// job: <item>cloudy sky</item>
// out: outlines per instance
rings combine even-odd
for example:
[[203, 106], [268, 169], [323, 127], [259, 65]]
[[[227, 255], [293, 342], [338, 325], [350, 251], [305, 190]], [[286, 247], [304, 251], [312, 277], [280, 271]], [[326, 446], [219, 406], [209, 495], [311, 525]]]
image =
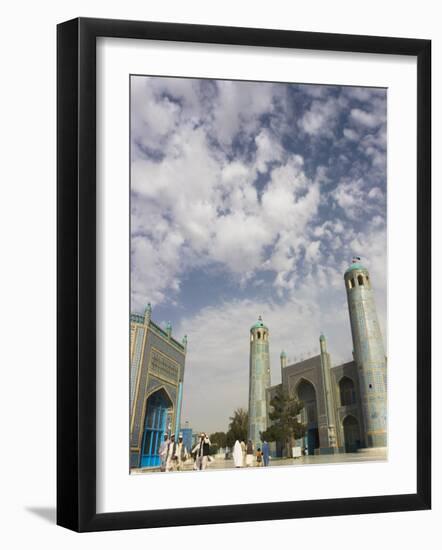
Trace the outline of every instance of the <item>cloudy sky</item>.
[[326, 335], [333, 365], [351, 359], [352, 347], [343, 274], [353, 255], [359, 255], [371, 274], [381, 327], [385, 336], [386, 304], [386, 89], [135, 76], [131, 77], [131, 269], [132, 311], [142, 313], [147, 302], [153, 304], [153, 318], [160, 326], [171, 320], [175, 337], [181, 339], [187, 333], [188, 339], [182, 418], [199, 430], [226, 430], [230, 413], [238, 406], [248, 406], [249, 328], [261, 314], [270, 331], [272, 384], [280, 382], [279, 354], [284, 348], [290, 360], [317, 354], [320, 331]]

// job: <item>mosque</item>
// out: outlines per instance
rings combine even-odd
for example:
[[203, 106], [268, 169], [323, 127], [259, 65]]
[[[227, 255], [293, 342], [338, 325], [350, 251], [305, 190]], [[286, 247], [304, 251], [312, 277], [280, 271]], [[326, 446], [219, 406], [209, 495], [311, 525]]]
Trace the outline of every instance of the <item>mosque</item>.
[[187, 340], [186, 335], [181, 342], [172, 337], [172, 327], [169, 323], [164, 330], [152, 320], [152, 307], [148, 304], [143, 315], [132, 313], [130, 319], [130, 464], [130, 468], [154, 468], [160, 466], [159, 447], [165, 433], [179, 435]]
[[[387, 398], [386, 357], [377, 315], [370, 275], [357, 256], [344, 275], [353, 344], [353, 360], [333, 367], [325, 336], [321, 334], [319, 338], [319, 354], [294, 364], [287, 364], [287, 356], [283, 350], [280, 355], [281, 373], [281, 383], [272, 387], [270, 377], [269, 346], [269, 330], [260, 317], [250, 330], [249, 411], [248, 437], [253, 441], [256, 449], [262, 444], [260, 435], [270, 424], [269, 414], [270, 402], [277, 392], [282, 390], [304, 402], [301, 418], [306, 427], [305, 440], [297, 440], [296, 445], [307, 449], [308, 454], [330, 454], [344, 452], [355, 452], [361, 448], [387, 447]], [[275, 442], [273, 451], [276, 456], [283, 456], [283, 442]]]

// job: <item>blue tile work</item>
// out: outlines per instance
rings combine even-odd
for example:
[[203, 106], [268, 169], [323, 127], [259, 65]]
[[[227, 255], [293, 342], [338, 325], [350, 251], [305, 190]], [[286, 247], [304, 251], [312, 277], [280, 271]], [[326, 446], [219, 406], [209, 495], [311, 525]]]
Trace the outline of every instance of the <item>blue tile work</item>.
[[[292, 395], [297, 395], [303, 381], [314, 387], [317, 413], [317, 437], [314, 450], [315, 454], [346, 451], [353, 452], [362, 447], [383, 447], [387, 445], [387, 374], [386, 361], [369, 272], [359, 263], [348, 269], [344, 276], [354, 348], [354, 361], [332, 367], [332, 359], [327, 351], [324, 336], [320, 337], [320, 354], [288, 366], [285, 352], [281, 352], [281, 385], [269, 387], [267, 391], [267, 410], [271, 399], [280, 387]], [[314, 428], [312, 423], [310, 429]]]
[[140, 363], [143, 342], [145, 331], [144, 326], [140, 326], [134, 325], [132, 330], [134, 331], [134, 349], [131, 362], [130, 373], [130, 410], [132, 411], [133, 402], [135, 390], [138, 371]]
[[[157, 448], [153, 449], [151, 442], [153, 431], [162, 429], [155, 426], [155, 430], [145, 420], [146, 411], [151, 410], [153, 402], [161, 392], [163, 406], [167, 402], [167, 421], [164, 425], [166, 430], [170, 427], [171, 431], [175, 431], [175, 419], [179, 419], [178, 402], [178, 386], [184, 379], [186, 346], [176, 340], [152, 321], [150, 315], [151, 310], [149, 306], [144, 316], [136, 314], [131, 314], [131, 337], [135, 338], [131, 366], [131, 378], [130, 393], [131, 405], [130, 438], [131, 456], [130, 460], [131, 468], [136, 467], [156, 464], [155, 459]], [[141, 460], [140, 452], [142, 447], [146, 450], [145, 440], [149, 436], [149, 453]], [[145, 332], [144, 345], [141, 337]]]
[[387, 446], [387, 391], [386, 360], [383, 342], [378, 320], [371, 281], [368, 270], [359, 264], [358, 267], [346, 272], [344, 277], [347, 295], [354, 350], [354, 358], [358, 369], [362, 408], [366, 433], [366, 443], [368, 447], [376, 447]]
[[253, 442], [255, 449], [261, 446], [261, 439], [260, 434], [267, 429], [267, 397], [266, 392], [270, 385], [269, 339], [269, 332], [267, 327], [263, 323], [261, 319], [250, 329], [250, 355], [249, 378], [249, 419], [248, 438]]

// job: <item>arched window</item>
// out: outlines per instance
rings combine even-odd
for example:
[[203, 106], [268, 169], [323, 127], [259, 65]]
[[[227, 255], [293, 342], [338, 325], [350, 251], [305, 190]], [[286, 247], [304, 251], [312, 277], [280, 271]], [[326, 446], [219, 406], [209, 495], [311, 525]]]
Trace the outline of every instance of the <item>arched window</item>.
[[353, 405], [356, 401], [355, 388], [354, 383], [352, 379], [346, 376], [345, 376], [339, 381], [340, 394], [341, 406]]
[[261, 333], [259, 330], [257, 333], [257, 338], [260, 339], [261, 337]]
[[358, 277], [357, 276], [359, 286], [364, 286], [364, 279], [362, 274], [359, 274]]
[[355, 286], [355, 281], [352, 277], [352, 279], [350, 279], [350, 288], [354, 288]]

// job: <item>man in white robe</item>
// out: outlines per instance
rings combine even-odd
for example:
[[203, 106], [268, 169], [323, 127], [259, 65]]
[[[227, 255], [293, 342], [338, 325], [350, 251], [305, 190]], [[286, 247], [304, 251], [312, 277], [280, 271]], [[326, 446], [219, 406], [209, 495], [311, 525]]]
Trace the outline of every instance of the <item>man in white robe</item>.
[[172, 434], [170, 439], [170, 443], [169, 443], [166, 461], [166, 472], [176, 471], [178, 464], [178, 457], [177, 453], [178, 449], [178, 444], [175, 440], [175, 436], [176, 435]]
[[183, 441], [183, 436], [180, 432], [178, 440], [177, 453], [176, 453], [178, 458], [177, 465], [177, 470], [182, 470], [184, 464], [188, 457], [188, 453]]
[[238, 468], [243, 466], [243, 454], [240, 442], [236, 440], [234, 445], [233, 452], [233, 458], [235, 467]]
[[168, 434], [164, 434], [164, 440], [162, 441], [158, 451], [161, 463], [160, 467], [162, 472], [166, 470], [166, 465], [168, 449], [169, 443]]

